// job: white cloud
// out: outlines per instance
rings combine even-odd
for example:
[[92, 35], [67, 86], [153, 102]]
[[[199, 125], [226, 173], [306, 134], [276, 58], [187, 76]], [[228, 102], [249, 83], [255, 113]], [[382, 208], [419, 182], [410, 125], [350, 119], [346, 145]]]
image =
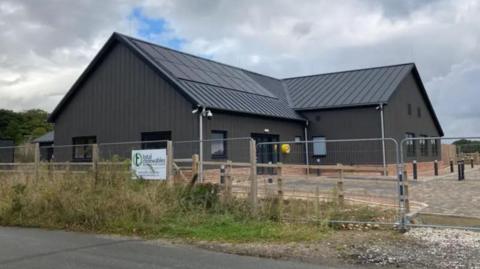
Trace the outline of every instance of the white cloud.
[[[134, 33], [141, 23], [129, 20], [129, 15], [134, 8], [140, 8], [148, 17], [164, 19], [168, 24], [168, 36], [159, 35], [159, 39], [180, 38], [186, 40], [182, 47], [189, 52], [210, 57], [220, 61], [280, 77], [285, 77], [371, 66], [407, 62], [416, 62], [447, 134], [465, 134], [480, 133], [480, 124], [471, 124], [480, 118], [475, 101], [480, 95], [475, 88], [480, 72], [480, 2], [465, 0], [405, 1], [375, 0], [324, 1], [312, 0], [231, 1], [225, 0], [197, 1], [178, 0], [110, 1], [7, 1], [0, 2], [0, 94], [0, 107], [19, 109], [38, 107], [50, 110], [71, 85], [113, 31]], [[458, 111], [449, 111], [453, 103]]]

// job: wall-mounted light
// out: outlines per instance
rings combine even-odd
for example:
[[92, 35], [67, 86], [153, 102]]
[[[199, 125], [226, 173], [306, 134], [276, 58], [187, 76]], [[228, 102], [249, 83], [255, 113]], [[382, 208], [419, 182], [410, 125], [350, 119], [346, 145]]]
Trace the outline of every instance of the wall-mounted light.
[[269, 133], [271, 131], [267, 128], [265, 128], [264, 131], [265, 133]]

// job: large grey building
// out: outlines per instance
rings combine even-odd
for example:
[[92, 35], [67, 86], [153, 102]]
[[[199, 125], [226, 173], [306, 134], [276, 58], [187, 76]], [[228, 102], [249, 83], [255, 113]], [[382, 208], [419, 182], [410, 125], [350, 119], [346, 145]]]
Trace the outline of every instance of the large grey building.
[[[199, 140], [199, 115], [191, 112], [197, 107], [213, 112], [212, 120], [203, 120], [203, 139], [251, 137], [260, 142], [315, 140], [308, 149], [309, 161], [323, 160], [327, 162], [337, 146], [322, 142], [326, 139], [373, 138], [382, 138], [382, 112], [384, 136], [399, 139], [406, 137], [443, 136], [443, 132], [424, 87], [415, 64], [411, 63], [283, 79], [275, 78], [177, 51], [120, 34], [114, 33], [50, 116], [50, 121], [55, 123], [54, 145], [101, 143], [128, 141], [146, 141], [170, 139], [174, 141]], [[408, 156], [422, 160], [438, 159], [440, 148], [437, 140], [408, 144]], [[213, 143], [205, 149], [205, 159], [232, 159], [242, 154], [241, 149], [219, 142]], [[261, 162], [282, 160], [290, 158], [277, 153], [276, 147], [260, 147], [258, 155]], [[381, 143], [377, 143], [368, 155], [361, 156], [356, 161], [368, 163], [379, 163], [382, 158]], [[90, 156], [88, 150], [75, 148], [68, 156], [76, 160], [88, 160]], [[294, 148], [298, 153], [293, 159], [305, 162], [305, 146], [300, 145]], [[151, 147], [163, 145], [152, 143]], [[393, 157], [388, 156], [390, 163]]]

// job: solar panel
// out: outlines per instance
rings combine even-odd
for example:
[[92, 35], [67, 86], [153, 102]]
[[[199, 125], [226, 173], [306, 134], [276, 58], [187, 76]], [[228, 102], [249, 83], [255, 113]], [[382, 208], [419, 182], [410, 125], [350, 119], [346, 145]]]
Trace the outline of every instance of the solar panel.
[[158, 46], [136, 40], [133, 41], [138, 45], [157, 62], [163, 66], [177, 78], [190, 80], [217, 86], [244, 92], [276, 98], [273, 94], [264, 88], [240, 69], [193, 56]]

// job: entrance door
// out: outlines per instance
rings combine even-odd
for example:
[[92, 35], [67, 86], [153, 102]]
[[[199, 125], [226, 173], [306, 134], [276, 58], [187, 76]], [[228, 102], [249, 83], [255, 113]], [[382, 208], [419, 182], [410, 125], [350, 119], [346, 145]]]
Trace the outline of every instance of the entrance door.
[[[272, 143], [279, 142], [279, 136], [271, 134], [252, 134], [252, 138], [256, 141], [257, 147], [257, 163], [271, 163], [273, 164], [278, 162], [279, 156], [278, 145]], [[266, 168], [257, 168], [257, 174], [264, 174], [273, 173], [273, 168], [264, 169]]]

